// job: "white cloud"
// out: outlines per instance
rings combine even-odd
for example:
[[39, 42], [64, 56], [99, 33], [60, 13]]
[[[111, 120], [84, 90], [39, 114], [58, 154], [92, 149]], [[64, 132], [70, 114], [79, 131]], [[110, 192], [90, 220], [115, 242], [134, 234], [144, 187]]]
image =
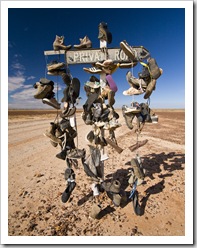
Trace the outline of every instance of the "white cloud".
[[25, 81], [25, 77], [22, 75], [20, 76], [14, 76], [8, 77], [8, 91], [14, 91], [18, 89], [23, 86], [23, 85]]
[[31, 76], [27, 77], [27, 80], [30, 80], [35, 78], [35, 76]]
[[21, 91], [10, 95], [11, 98], [16, 99], [19, 101], [22, 100], [30, 100], [31, 98], [31, 101], [34, 97], [32, 96], [36, 93], [36, 89], [35, 89], [31, 86], [29, 85], [27, 85], [23, 87], [22, 86], [23, 90]]
[[16, 62], [11, 65], [12, 69], [18, 70], [22, 71], [20, 70], [25, 70], [25, 67], [21, 64], [18, 62]]

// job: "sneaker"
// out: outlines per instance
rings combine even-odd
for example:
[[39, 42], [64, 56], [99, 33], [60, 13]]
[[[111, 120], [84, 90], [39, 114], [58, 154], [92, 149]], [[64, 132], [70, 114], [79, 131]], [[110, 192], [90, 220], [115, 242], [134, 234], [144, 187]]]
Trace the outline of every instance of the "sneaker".
[[139, 113], [141, 112], [141, 108], [139, 104], [134, 102], [135, 103], [131, 103], [131, 107], [127, 107], [125, 104], [124, 111], [125, 114], [132, 113], [134, 114]]
[[128, 96], [136, 95], [140, 95], [140, 94], [144, 93], [144, 91], [139, 89], [133, 88], [135, 87], [130, 87], [128, 90], [124, 91], [123, 90], [123, 95]]
[[80, 150], [82, 149], [73, 148], [75, 149], [71, 149], [71, 150], [67, 152], [67, 158], [72, 159], [79, 159], [85, 157], [85, 149]]
[[101, 69], [94, 67], [90, 67], [92, 68], [83, 68], [84, 71], [92, 74], [99, 74], [103, 72]]
[[37, 82], [34, 87], [35, 89], [35, 87], [37, 88], [37, 92], [34, 96], [34, 98], [38, 99], [42, 99], [45, 98], [48, 93], [52, 92], [53, 88], [51, 85], [43, 85], [38, 82]]
[[58, 101], [54, 98], [48, 99], [49, 98], [45, 98], [41, 100], [43, 101], [42, 102], [45, 104], [47, 104], [52, 107], [56, 109], [60, 109], [60, 106], [61, 104], [57, 102]]
[[57, 34], [53, 43], [53, 48], [55, 51], [64, 50], [68, 50], [73, 46], [69, 45], [68, 46], [64, 45], [64, 36], [59, 36]]
[[65, 65], [65, 63], [61, 62], [63, 63], [58, 63], [57, 61], [53, 61], [53, 62], [47, 65], [48, 72], [49, 71], [51, 71], [63, 68]]
[[155, 90], [156, 82], [155, 78], [154, 80], [153, 78], [150, 83], [148, 85], [146, 89], [145, 96], [144, 94], [144, 99], [146, 99], [150, 97], [152, 93], [153, 90]]
[[130, 59], [133, 61], [136, 60], [136, 56], [134, 48], [133, 50], [132, 48], [125, 40], [121, 42], [120, 41], [120, 46], [121, 48], [128, 57]]
[[99, 28], [99, 32], [98, 39], [108, 41], [106, 42], [110, 44], [112, 41], [112, 35], [110, 31], [108, 30], [107, 23], [103, 22], [101, 22], [98, 27]]
[[92, 47], [92, 43], [90, 39], [89, 40], [88, 36], [86, 36], [82, 39], [78, 39], [80, 40], [80, 44], [78, 45], [74, 45], [74, 48], [80, 49], [83, 48], [91, 48]]

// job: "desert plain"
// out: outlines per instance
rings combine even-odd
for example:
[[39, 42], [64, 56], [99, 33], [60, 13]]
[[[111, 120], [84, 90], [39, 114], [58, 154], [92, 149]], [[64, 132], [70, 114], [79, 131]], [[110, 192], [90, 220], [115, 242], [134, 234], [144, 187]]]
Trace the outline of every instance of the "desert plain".
[[[61, 196], [66, 187], [66, 182], [64, 178], [64, 172], [67, 166], [65, 161], [57, 158], [56, 154], [61, 151], [60, 147], [55, 147], [51, 145], [49, 138], [43, 135], [50, 123], [57, 119], [57, 111], [41, 110], [8, 110], [8, 236], [15, 236], [185, 236], [185, 110], [168, 109], [155, 111], [159, 118], [158, 123], [146, 123], [138, 138], [141, 141], [148, 138], [148, 143], [131, 153], [128, 147], [136, 143], [136, 133], [128, 128], [122, 115], [121, 110], [117, 110], [120, 117], [118, 121], [121, 125], [115, 132], [117, 143], [123, 150], [120, 154], [108, 145], [104, 148], [110, 159], [104, 161], [104, 179], [109, 180], [118, 178], [121, 183], [121, 188], [125, 193], [126, 197], [119, 207], [115, 206], [105, 192], [100, 192], [101, 212], [98, 219], [94, 219], [89, 216], [94, 199], [91, 188], [92, 180], [85, 173], [80, 159], [73, 169], [76, 175], [76, 186], [67, 203], [61, 202]], [[130, 160], [135, 157], [137, 152], [141, 158], [143, 166], [146, 171], [144, 182], [137, 186], [141, 215], [135, 215], [132, 202], [128, 197], [131, 187], [128, 182], [131, 167]], [[78, 148], [88, 150], [88, 143], [85, 137], [92, 127], [85, 124], [81, 117], [81, 112], [77, 111], [76, 115], [77, 131], [78, 135], [75, 141]]]

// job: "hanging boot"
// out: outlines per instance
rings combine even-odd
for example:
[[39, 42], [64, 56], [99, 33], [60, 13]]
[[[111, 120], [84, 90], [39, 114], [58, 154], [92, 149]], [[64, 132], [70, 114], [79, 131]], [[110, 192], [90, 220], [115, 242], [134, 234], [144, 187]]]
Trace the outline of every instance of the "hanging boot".
[[46, 136], [50, 138], [50, 140], [54, 141], [53, 142], [61, 144], [62, 142], [62, 140], [56, 137], [55, 134], [55, 133], [57, 126], [54, 122], [50, 122], [50, 126], [49, 130], [46, 130], [45, 134], [44, 132], [44, 136]]

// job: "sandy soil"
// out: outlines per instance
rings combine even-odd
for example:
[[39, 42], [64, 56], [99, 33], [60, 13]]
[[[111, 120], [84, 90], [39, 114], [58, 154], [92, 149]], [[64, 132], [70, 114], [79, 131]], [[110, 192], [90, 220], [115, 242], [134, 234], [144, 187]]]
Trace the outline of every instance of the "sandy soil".
[[[146, 176], [143, 184], [137, 187], [142, 214], [138, 217], [134, 212], [132, 202], [128, 200], [123, 201], [120, 207], [115, 207], [105, 191], [100, 194], [102, 210], [99, 219], [93, 219], [89, 217], [93, 201], [92, 192], [90, 187], [92, 182], [85, 173], [80, 160], [74, 170], [76, 174], [76, 181], [77, 185], [67, 203], [62, 203], [61, 196], [66, 187], [66, 182], [64, 178], [64, 173], [66, 166], [66, 162], [55, 157], [60, 151], [60, 147], [53, 147], [48, 138], [43, 135], [50, 122], [55, 120], [56, 113], [34, 111], [29, 113], [25, 111], [9, 111], [9, 145], [9, 181], [8, 210], [9, 236], [95, 236], [185, 236], [185, 130], [185, 111], [156, 111], [160, 121], [156, 124], [147, 123], [139, 137], [139, 140], [149, 139], [147, 144], [139, 148], [138, 152], [143, 162], [143, 166], [146, 170]], [[119, 147], [124, 149], [121, 155], [108, 145], [105, 149], [109, 157], [105, 162], [105, 179], [119, 178], [121, 182], [121, 188], [128, 195], [131, 189], [128, 179], [131, 158], [135, 157], [136, 151], [132, 152], [127, 148], [136, 142], [136, 135], [133, 130], [128, 129], [120, 112], [119, 123], [123, 124], [115, 132]], [[86, 134], [91, 130], [91, 126], [85, 125], [81, 118], [81, 114], [77, 112], [78, 147], [87, 149]]]

